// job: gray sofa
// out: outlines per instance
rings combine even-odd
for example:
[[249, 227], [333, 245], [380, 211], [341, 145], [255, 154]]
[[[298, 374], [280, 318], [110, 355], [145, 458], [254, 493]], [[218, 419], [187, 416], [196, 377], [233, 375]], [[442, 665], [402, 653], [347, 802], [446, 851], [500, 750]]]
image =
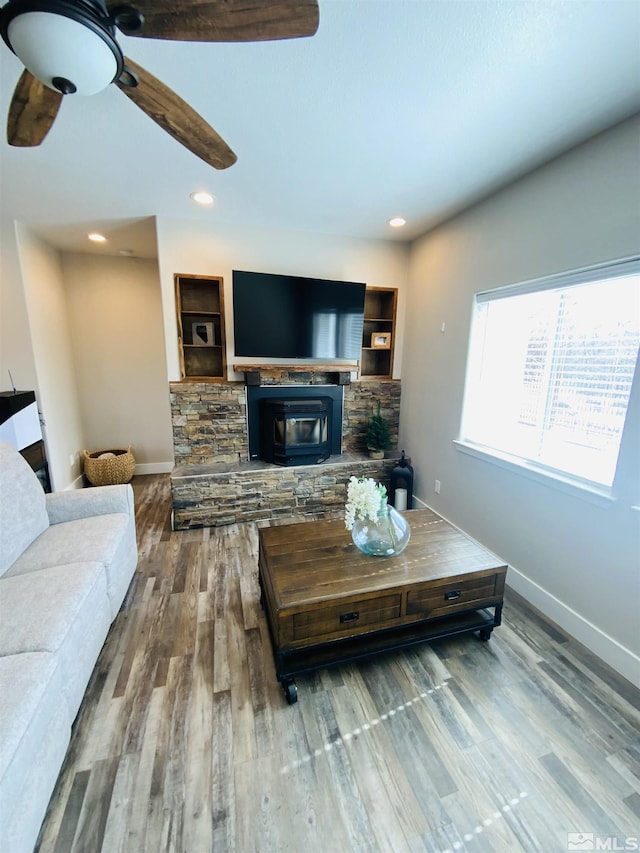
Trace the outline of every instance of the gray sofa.
[[30, 853], [33, 849], [70, 740], [72, 725], [111, 624], [120, 609], [137, 564], [133, 492], [129, 484], [45, 494], [38, 479], [20, 454], [7, 444], [0, 442], [0, 850], [4, 853]]

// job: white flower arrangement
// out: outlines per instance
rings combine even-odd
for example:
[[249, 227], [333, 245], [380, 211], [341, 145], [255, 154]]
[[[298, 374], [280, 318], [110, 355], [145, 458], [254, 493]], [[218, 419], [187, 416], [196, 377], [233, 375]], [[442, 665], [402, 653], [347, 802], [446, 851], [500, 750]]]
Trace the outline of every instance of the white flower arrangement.
[[345, 526], [348, 530], [352, 530], [355, 521], [367, 519], [374, 521], [378, 518], [379, 511], [386, 505], [387, 497], [387, 491], [385, 486], [370, 478], [351, 476], [347, 488], [347, 501], [345, 505]]

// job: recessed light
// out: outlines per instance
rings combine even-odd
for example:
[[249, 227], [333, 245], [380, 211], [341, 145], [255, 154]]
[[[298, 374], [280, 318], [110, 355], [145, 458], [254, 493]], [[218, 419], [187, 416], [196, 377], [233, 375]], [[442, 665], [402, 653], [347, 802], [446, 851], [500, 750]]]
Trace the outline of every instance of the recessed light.
[[209, 193], [205, 191], [197, 191], [190, 194], [190, 198], [195, 202], [200, 205], [205, 206], [209, 206], [214, 204], [214, 197]]
[[406, 223], [406, 219], [399, 217], [394, 217], [387, 221], [390, 227], [396, 228], [403, 227]]
[[101, 243], [107, 242], [107, 238], [103, 235], [95, 232], [88, 235], [88, 239], [94, 242]]

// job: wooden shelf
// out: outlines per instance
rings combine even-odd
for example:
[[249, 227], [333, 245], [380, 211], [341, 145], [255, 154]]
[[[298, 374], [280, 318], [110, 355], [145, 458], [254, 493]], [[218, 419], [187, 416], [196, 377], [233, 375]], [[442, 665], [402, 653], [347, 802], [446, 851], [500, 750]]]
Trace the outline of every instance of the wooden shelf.
[[261, 381], [261, 373], [273, 371], [292, 373], [330, 373], [336, 375], [336, 384], [345, 385], [350, 383], [352, 371], [357, 371], [358, 367], [357, 363], [311, 364], [307, 365], [299, 364], [232, 364], [233, 370], [239, 373], [244, 373], [247, 385], [259, 385]]
[[223, 293], [223, 279], [218, 277], [195, 276], [175, 274], [175, 285], [178, 334], [182, 379], [186, 381], [197, 381], [224, 380], [226, 376], [226, 358]]
[[[392, 377], [393, 367], [393, 355], [395, 344], [395, 329], [397, 292], [396, 288], [372, 288], [366, 287], [360, 377], [364, 379], [384, 379]], [[380, 333], [388, 334], [390, 338], [390, 346], [386, 348], [375, 347], [371, 346], [372, 336]]]
[[357, 362], [352, 363], [314, 364], [305, 365], [300, 363], [294, 364], [233, 364], [232, 366], [234, 371], [239, 372], [258, 370], [262, 371], [277, 370], [285, 370], [291, 372], [321, 372], [354, 371], [357, 369]]

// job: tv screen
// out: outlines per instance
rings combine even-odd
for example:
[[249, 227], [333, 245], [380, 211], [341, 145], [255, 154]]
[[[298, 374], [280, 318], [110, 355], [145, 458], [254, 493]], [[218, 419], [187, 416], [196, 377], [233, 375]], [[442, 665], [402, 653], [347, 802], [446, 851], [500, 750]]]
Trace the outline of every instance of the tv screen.
[[303, 277], [233, 270], [233, 297], [235, 354], [242, 357], [335, 359], [356, 360], [360, 358], [362, 344], [365, 284]]

